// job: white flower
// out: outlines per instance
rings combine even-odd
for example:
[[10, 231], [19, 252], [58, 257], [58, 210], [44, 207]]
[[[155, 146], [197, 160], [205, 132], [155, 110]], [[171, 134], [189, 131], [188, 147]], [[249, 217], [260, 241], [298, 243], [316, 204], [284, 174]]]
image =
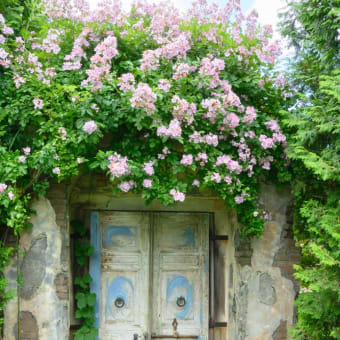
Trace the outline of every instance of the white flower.
[[52, 172], [57, 175], [60, 174], [60, 168], [58, 167], [54, 167], [56, 168], [53, 168]]
[[93, 133], [93, 132], [97, 130], [97, 128], [98, 128], [96, 123], [92, 120], [87, 122], [86, 122], [83, 127], [83, 131], [87, 132], [89, 135]]
[[31, 148], [29, 147], [25, 147], [27, 148], [23, 148], [23, 151], [25, 155], [29, 155], [31, 152]]
[[13, 200], [14, 196], [13, 192], [11, 191], [9, 191], [8, 194], [9, 199], [12, 200]]

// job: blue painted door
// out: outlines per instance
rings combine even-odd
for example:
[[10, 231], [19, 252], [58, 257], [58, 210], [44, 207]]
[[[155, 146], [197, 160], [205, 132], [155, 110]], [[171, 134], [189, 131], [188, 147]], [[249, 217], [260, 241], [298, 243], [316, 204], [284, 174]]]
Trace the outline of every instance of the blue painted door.
[[93, 277], [92, 290], [97, 293], [96, 318], [100, 340], [131, 340], [136, 339], [151, 340], [151, 335], [173, 335], [172, 319], [177, 318], [178, 325], [177, 330], [180, 335], [198, 335], [201, 340], [208, 339], [208, 246], [209, 219], [207, 214], [189, 213], [168, 213], [118, 212], [108, 211], [106, 212], [93, 212], [91, 219], [91, 241], [95, 249], [90, 262], [90, 270]]
[[152, 333], [156, 335], [173, 335], [172, 321], [175, 317], [178, 323], [177, 330], [179, 335], [192, 335], [197, 336], [202, 340], [208, 339], [209, 288], [209, 259], [208, 255], [209, 245], [209, 218], [207, 214], [191, 213], [160, 213], [154, 215], [153, 244], [153, 287], [152, 291], [153, 309], [152, 317], [153, 321], [152, 328]]
[[[97, 325], [99, 329], [99, 340], [132, 340], [135, 334], [143, 334], [149, 331], [149, 291], [150, 247], [150, 215], [146, 213], [137, 213], [111, 212], [92, 212], [91, 235], [91, 240], [96, 239], [97, 245], [90, 262], [90, 272], [96, 272], [92, 286], [97, 295]], [[98, 216], [97, 228], [94, 228], [95, 220], [92, 216]]]

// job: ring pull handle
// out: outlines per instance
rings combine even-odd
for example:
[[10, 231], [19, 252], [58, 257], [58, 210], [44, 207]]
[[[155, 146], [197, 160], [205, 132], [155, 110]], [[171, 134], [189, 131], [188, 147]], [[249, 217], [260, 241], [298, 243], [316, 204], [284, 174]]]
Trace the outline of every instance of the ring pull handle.
[[177, 306], [181, 308], [185, 307], [186, 303], [186, 301], [185, 297], [181, 296], [179, 296], [176, 300], [176, 302]]
[[117, 297], [114, 302], [115, 306], [118, 308], [123, 308], [125, 306], [125, 302], [123, 298], [119, 297]]

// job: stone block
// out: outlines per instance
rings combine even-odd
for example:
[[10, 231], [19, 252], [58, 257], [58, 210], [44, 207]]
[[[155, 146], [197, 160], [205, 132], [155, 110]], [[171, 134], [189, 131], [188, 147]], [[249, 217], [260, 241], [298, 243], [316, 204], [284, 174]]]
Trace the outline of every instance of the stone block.
[[56, 289], [56, 293], [60, 300], [68, 300], [69, 296], [69, 286], [68, 277], [66, 273], [58, 273], [56, 276], [54, 281]]
[[39, 288], [45, 276], [46, 272], [46, 258], [47, 238], [46, 234], [40, 234], [38, 238], [34, 239], [30, 248], [25, 255], [22, 263], [21, 270], [22, 274], [23, 286], [20, 294], [22, 298], [26, 299], [30, 299]]
[[275, 340], [286, 340], [287, 338], [287, 321], [283, 321], [281, 320], [280, 324], [275, 331], [272, 336], [272, 339]]
[[[20, 314], [20, 340], [39, 340], [39, 331], [36, 319], [32, 313], [28, 311], [21, 311]], [[13, 331], [16, 340], [18, 339], [18, 333], [17, 324], [15, 324]]]
[[267, 273], [261, 273], [259, 277], [259, 291], [258, 293], [259, 301], [264, 304], [269, 305], [273, 305], [276, 301], [277, 299], [275, 287], [275, 283], [271, 276]]

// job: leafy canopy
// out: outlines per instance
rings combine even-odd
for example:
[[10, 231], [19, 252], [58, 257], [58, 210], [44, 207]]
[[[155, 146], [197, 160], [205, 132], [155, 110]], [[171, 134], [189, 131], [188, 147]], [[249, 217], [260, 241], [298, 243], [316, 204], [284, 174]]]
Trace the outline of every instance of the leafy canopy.
[[45, 2], [45, 10], [50, 20], [41, 23], [40, 31], [24, 31], [22, 37], [15, 36], [3, 19], [1, 26], [2, 33], [0, 117], [1, 121], [0, 175], [2, 188], [0, 203], [6, 212], [0, 216], [4, 225], [23, 225], [10, 213], [14, 210], [24, 212], [23, 198], [33, 191], [43, 193], [50, 177], [61, 181], [82, 171], [102, 169], [109, 174], [117, 192], [141, 192], [146, 202], [158, 198], [164, 204], [185, 200], [186, 191], [195, 191], [198, 187], [214, 189], [231, 206], [237, 208], [247, 235], [262, 231], [265, 214], [257, 204], [258, 183], [263, 178], [276, 176], [285, 179], [285, 138], [275, 118], [288, 95], [285, 80], [273, 74], [273, 65], [279, 52], [278, 46], [270, 40], [271, 29], [258, 25], [255, 12], [245, 18], [237, 4], [229, 2], [224, 9], [199, 1], [184, 17], [167, 3], [160, 6], [139, 2], [126, 14], [116, 3], [91, 12], [85, 5], [77, 9], [76, 3], [67, 7], [64, 2]]

